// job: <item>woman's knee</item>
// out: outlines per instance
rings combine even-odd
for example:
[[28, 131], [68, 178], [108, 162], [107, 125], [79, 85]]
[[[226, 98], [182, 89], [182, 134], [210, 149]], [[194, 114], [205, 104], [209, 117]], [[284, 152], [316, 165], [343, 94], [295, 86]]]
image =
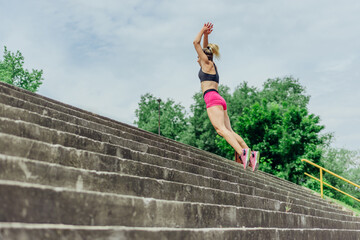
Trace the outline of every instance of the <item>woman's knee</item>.
[[229, 130], [224, 126], [220, 127], [215, 127], [216, 132], [221, 136], [223, 137], [223, 136], [229, 132]]
[[234, 134], [235, 133], [231, 127], [227, 127], [227, 128], [230, 132]]

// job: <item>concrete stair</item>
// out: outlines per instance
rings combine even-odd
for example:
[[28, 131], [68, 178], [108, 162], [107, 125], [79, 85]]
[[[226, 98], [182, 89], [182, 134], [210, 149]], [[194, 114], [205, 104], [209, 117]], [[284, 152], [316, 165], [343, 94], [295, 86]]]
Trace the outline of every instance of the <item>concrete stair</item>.
[[76, 108], [4, 83], [0, 83], [0, 204], [0, 239], [206, 239], [360, 239], [360, 219], [320, 198], [307, 189], [265, 173], [246, 171], [237, 163], [198, 149], [86, 111]]

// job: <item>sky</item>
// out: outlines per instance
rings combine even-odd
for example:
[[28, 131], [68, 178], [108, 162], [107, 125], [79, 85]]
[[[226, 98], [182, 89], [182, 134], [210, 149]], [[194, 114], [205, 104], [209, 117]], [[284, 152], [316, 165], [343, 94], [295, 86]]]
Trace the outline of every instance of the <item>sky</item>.
[[25, 69], [43, 69], [44, 82], [37, 93], [48, 97], [134, 126], [135, 114], [141, 95], [148, 93], [165, 100], [170, 98], [184, 106], [189, 114], [190, 105], [194, 103], [192, 96], [200, 90], [197, 57], [192, 42], [205, 22], [213, 22], [214, 30], [208, 40], [220, 46], [221, 60], [216, 62], [220, 76], [220, 83], [230, 87], [231, 93], [243, 80], [258, 88], [269, 78], [292, 76], [300, 81], [310, 96], [309, 111], [321, 117], [321, 124], [326, 127], [323, 133], [334, 133], [333, 147], [360, 150], [360, 13], [360, 0], [304, 0], [300, 1], [278, 0], [255, 0], [251, 1], [235, 0], [214, 1], [176, 0], [104, 0], [100, 1], [86, 0], [51, 1], [45, 0], [0, 0], [0, 47], [6, 46], [12, 52], [20, 51], [25, 58]]

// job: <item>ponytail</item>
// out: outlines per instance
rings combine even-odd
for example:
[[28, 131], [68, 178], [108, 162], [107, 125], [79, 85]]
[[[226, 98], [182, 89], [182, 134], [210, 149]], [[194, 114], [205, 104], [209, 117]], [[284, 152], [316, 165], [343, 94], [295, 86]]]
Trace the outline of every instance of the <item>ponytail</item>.
[[219, 46], [216, 44], [209, 43], [208, 46], [208, 48], [210, 48], [212, 52], [215, 57], [215, 58], [220, 59]]
[[215, 44], [209, 43], [211, 44], [208, 44], [207, 48], [204, 48], [203, 50], [206, 55], [207, 55], [208, 59], [209, 60], [213, 61], [213, 57], [215, 54], [215, 58], [220, 59], [219, 46]]

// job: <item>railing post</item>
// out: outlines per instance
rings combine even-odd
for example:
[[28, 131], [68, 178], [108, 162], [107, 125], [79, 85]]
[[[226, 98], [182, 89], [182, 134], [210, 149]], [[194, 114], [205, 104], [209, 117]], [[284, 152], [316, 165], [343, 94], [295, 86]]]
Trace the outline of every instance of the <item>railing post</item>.
[[323, 172], [321, 167], [320, 170], [320, 177], [321, 191], [321, 197], [323, 200]]

